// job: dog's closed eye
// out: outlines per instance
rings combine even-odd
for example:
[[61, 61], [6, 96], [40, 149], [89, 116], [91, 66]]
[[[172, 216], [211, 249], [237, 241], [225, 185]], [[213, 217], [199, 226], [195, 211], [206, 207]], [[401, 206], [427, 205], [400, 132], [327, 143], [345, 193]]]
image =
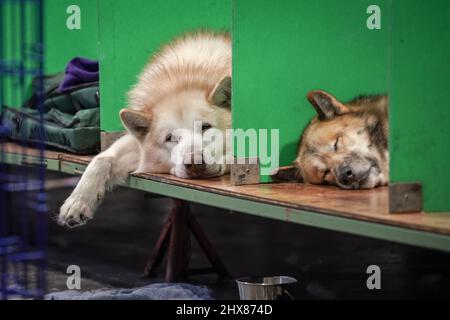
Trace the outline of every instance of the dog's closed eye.
[[202, 126], [202, 130], [203, 132], [207, 130], [212, 128], [212, 125], [208, 123], [203, 123]]
[[324, 171], [322, 179], [322, 184], [326, 184], [328, 180], [329, 176], [331, 173], [332, 172], [328, 169]]
[[178, 142], [178, 138], [171, 133], [167, 134], [166, 139], [165, 137], [165, 142]]
[[337, 152], [338, 150], [338, 146], [340, 138], [339, 136], [336, 140], [336, 141], [333, 148], [334, 152]]

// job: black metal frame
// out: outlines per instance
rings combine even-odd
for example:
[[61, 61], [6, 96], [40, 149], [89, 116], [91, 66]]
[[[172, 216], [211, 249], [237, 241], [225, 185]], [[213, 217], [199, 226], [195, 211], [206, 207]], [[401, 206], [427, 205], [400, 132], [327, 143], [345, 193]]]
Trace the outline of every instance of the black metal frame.
[[[46, 204], [44, 148], [43, 138], [45, 133], [43, 129], [38, 131], [39, 142], [33, 146], [39, 149], [39, 161], [30, 166], [12, 170], [6, 165], [3, 159], [7, 141], [7, 136], [11, 129], [4, 126], [0, 123], [0, 204], [0, 299], [17, 298], [43, 298], [46, 291], [47, 229], [47, 209]], [[36, 100], [36, 107], [39, 111], [41, 124], [43, 124], [43, 116], [42, 107], [44, 98], [43, 93], [44, 52], [43, 37], [43, 0], [0, 0], [0, 109], [5, 105], [19, 108], [23, 104], [32, 79], [36, 77], [37, 81], [34, 89]], [[25, 156], [25, 148], [23, 148], [23, 156]]]

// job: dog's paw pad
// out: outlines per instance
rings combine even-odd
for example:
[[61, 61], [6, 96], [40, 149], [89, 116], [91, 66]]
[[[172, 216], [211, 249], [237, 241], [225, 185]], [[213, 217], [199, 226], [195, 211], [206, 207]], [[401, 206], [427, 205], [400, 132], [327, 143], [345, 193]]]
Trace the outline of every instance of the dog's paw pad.
[[58, 224], [65, 226], [71, 227], [75, 227], [83, 225], [87, 223], [93, 217], [93, 213], [89, 206], [85, 202], [80, 199], [72, 197], [67, 199], [60, 209], [60, 212], [58, 218]]

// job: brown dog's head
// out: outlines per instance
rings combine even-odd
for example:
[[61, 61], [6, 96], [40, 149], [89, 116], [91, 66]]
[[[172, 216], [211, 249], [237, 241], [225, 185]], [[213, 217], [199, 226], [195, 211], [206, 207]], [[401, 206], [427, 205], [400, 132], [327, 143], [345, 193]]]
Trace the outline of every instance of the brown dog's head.
[[388, 179], [387, 118], [387, 96], [361, 96], [345, 104], [341, 102], [327, 92], [320, 90], [310, 91], [307, 97], [317, 112], [317, 116], [306, 127], [301, 137], [295, 162], [295, 169], [280, 169], [276, 175], [281, 180], [302, 180], [306, 183], [335, 185], [345, 189], [360, 189], [371, 188], [386, 184]]

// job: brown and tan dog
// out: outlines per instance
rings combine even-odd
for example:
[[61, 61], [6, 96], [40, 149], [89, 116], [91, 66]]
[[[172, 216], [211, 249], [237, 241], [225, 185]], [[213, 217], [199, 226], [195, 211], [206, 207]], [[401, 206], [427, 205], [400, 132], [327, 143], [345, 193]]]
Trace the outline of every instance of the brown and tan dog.
[[311, 92], [306, 96], [317, 112], [317, 116], [313, 118], [304, 130], [300, 138], [297, 157], [294, 162], [294, 166], [281, 168], [272, 176], [275, 181], [301, 181], [312, 184], [324, 184], [335, 185], [344, 189], [366, 189], [387, 184], [389, 173], [388, 132], [387, 110], [388, 98], [384, 95], [362, 95], [346, 103], [341, 102], [331, 94], [321, 90], [316, 90]]

